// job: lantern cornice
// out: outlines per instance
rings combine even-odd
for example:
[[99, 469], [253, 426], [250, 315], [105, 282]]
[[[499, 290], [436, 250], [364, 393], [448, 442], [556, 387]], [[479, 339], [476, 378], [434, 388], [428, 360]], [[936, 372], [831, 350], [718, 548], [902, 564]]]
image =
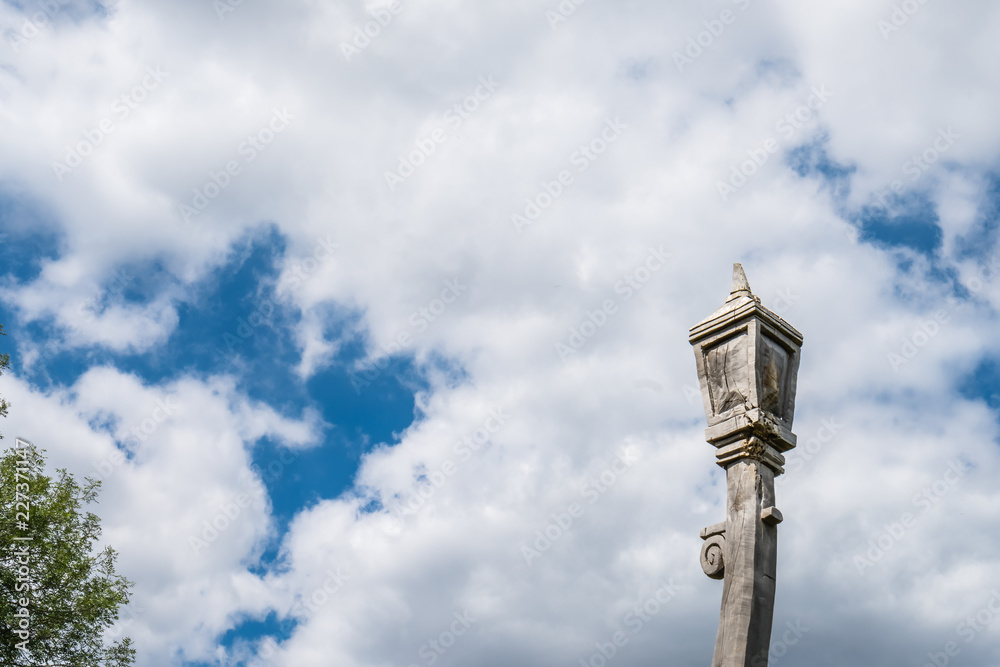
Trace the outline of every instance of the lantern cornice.
[[718, 331], [732, 328], [739, 324], [741, 320], [748, 320], [755, 317], [761, 320], [788, 338], [797, 346], [801, 346], [803, 342], [803, 335], [778, 315], [762, 305], [759, 298], [751, 293], [747, 287], [746, 293], [738, 295], [735, 299], [731, 298], [718, 310], [691, 328], [689, 332], [689, 343], [694, 344]]
[[[738, 413], [721, 422], [709, 427], [705, 431], [706, 441], [720, 449], [734, 441], [752, 437], [761, 439], [771, 444], [779, 452], [785, 452], [795, 447], [797, 442], [795, 434], [783, 424], [758, 408], [753, 408], [745, 412]], [[783, 457], [778, 464], [784, 464]]]

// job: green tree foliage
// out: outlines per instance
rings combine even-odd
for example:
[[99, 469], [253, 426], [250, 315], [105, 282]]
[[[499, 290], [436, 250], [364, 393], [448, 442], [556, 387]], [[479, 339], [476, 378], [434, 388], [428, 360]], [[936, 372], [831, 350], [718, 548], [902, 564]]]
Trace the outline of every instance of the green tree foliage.
[[[96, 501], [100, 482], [87, 477], [81, 486], [66, 469], [58, 469], [55, 481], [44, 473], [45, 452], [19, 440], [20, 447], [8, 449], [0, 459], [0, 612], [3, 616], [0, 626], [0, 665], [7, 667], [125, 667], [134, 663], [135, 652], [129, 637], [107, 644], [104, 634], [118, 620], [118, 608], [128, 603], [132, 582], [115, 572], [116, 553], [109, 545], [95, 554], [93, 548], [101, 533], [99, 518], [91, 512], [81, 513], [82, 506]], [[27, 638], [20, 636], [23, 617], [19, 615], [23, 602], [27, 602]], [[0, 355], [0, 372], [9, 365], [9, 355]], [[0, 399], [0, 415], [6, 415], [8, 404]]]
[[[5, 354], [0, 354], [0, 376], [9, 366], [9, 354], [3, 353]], [[9, 405], [7, 401], [0, 397], [0, 417], [6, 417]], [[0, 324], [0, 335], [6, 336], [6, 332], [5, 332], [2, 324]]]

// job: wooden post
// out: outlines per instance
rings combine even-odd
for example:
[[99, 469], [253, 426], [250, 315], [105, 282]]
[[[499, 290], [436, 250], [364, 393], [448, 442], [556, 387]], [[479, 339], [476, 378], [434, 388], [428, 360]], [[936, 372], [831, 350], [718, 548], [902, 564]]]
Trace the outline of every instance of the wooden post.
[[725, 521], [703, 529], [702, 566], [708, 577], [724, 579], [720, 619], [712, 667], [767, 667], [776, 581], [777, 525], [783, 518], [775, 505], [774, 478], [783, 473], [784, 453], [795, 446], [795, 436], [791, 432], [797, 372], [802, 335], [767, 308], [753, 295], [740, 264], [735, 265], [730, 297], [721, 309], [691, 329], [690, 341], [695, 348], [698, 371], [709, 427], [706, 431], [706, 441], [715, 446], [717, 463], [727, 471], [727, 509]]

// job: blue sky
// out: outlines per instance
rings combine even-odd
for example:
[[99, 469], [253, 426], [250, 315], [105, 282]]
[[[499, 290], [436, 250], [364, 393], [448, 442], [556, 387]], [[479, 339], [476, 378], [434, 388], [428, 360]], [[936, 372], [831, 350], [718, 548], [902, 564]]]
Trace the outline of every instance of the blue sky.
[[[1000, 664], [1000, 624], [991, 608], [998, 570], [1000, 387], [998, 220], [1000, 216], [1000, 139], [995, 38], [1000, 12], [990, 4], [844, 3], [821, 7], [736, 0], [707, 3], [444, 2], [132, 3], [2, 3], [5, 48], [0, 69], [0, 312], [13, 365], [0, 384], [12, 408], [0, 431], [44, 446], [51, 466], [102, 477], [101, 524], [136, 592], [119, 628], [135, 639], [141, 667], [594, 664], [604, 642], [621, 630], [628, 639], [609, 665], [706, 664], [713, 646], [722, 586], [700, 573], [698, 532], [725, 512], [725, 480], [708, 447], [687, 330], [725, 301], [733, 262], [742, 262], [755, 295], [805, 334], [794, 429], [800, 440], [777, 490], [782, 523], [771, 665], [919, 665], [950, 649], [954, 664]], [[558, 521], [574, 502], [584, 509], [568, 528]], [[657, 608], [638, 624], [632, 609]]]
[[[178, 322], [165, 342], [141, 353], [118, 353], [95, 346], [55, 352], [43, 362], [26, 368], [16, 354], [14, 373], [26, 378], [39, 391], [71, 387], [88, 367], [107, 364], [139, 377], [144, 384], [161, 384], [183, 376], [233, 375], [242, 394], [268, 403], [284, 415], [297, 415], [307, 408], [317, 410], [323, 422], [322, 446], [297, 453], [289, 463], [278, 459], [279, 444], [265, 438], [250, 445], [253, 462], [261, 469], [278, 525], [285, 526], [297, 510], [321, 500], [333, 498], [351, 489], [361, 456], [379, 444], [394, 444], [402, 433], [418, 416], [414, 401], [415, 392], [427, 386], [423, 377], [413, 368], [412, 359], [400, 354], [367, 385], [355, 387], [351, 381], [357, 362], [364, 357], [365, 337], [349, 333], [349, 325], [360, 317], [357, 312], [336, 313], [328, 336], [349, 338], [333, 364], [304, 381], [292, 372], [299, 356], [291, 334], [296, 322], [295, 315], [279, 305], [267, 323], [249, 326], [261, 300], [274, 298], [273, 286], [285, 246], [279, 231], [272, 225], [262, 225], [235, 242], [224, 264], [189, 289], [189, 299], [177, 304]], [[147, 303], [158, 280], [165, 278], [161, 265], [118, 266], [110, 285], [102, 286], [108, 302]], [[25, 257], [59, 259], [58, 245], [53, 239], [37, 235], [9, 239], [4, 246], [4, 265], [12, 268], [7, 279], [26, 282], [38, 278], [38, 267], [22, 261]], [[59, 340], [59, 332], [51, 321], [19, 324], [15, 313], [0, 311], [15, 333], [8, 338], [10, 349]], [[277, 459], [281, 467], [268, 468]]]

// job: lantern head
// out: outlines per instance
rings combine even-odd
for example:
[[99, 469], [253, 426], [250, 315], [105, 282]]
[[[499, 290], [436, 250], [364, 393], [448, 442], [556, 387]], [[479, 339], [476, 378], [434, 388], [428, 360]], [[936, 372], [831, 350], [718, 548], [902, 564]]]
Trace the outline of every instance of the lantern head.
[[734, 264], [731, 294], [722, 307], [690, 330], [689, 341], [694, 347], [701, 390], [708, 423], [706, 439], [720, 449], [739, 439], [757, 436], [780, 453], [795, 447], [796, 437], [791, 433], [802, 335], [779, 316], [761, 305], [760, 299], [752, 293], [741, 264]]

